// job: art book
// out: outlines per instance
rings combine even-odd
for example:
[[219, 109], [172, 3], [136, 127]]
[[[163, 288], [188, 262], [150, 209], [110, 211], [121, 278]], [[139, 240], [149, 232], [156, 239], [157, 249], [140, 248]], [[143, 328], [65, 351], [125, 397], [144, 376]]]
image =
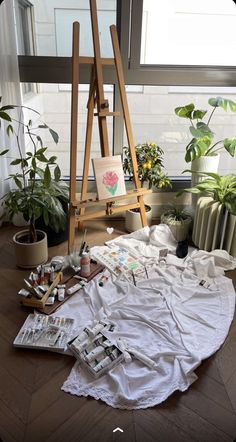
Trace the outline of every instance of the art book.
[[120, 154], [115, 156], [99, 158], [92, 159], [97, 188], [98, 198], [100, 200], [107, 199], [110, 197], [120, 196], [126, 194], [126, 190], [121, 158]]

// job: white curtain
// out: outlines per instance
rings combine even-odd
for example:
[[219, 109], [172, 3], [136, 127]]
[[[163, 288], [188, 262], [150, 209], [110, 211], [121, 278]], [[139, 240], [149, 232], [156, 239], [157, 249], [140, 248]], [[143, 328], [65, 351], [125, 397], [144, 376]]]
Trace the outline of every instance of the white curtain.
[[[13, 0], [4, 0], [0, 7], [0, 96], [2, 96], [1, 106], [10, 104], [21, 105], [21, 95], [17, 54], [16, 36], [14, 14], [14, 7]], [[2, 156], [0, 159], [0, 198], [10, 189], [10, 182], [5, 180], [8, 177], [11, 170], [10, 159]], [[6, 148], [10, 148], [9, 156], [13, 158], [17, 156], [17, 150], [13, 136], [8, 137], [5, 130], [6, 124], [1, 120], [0, 137], [0, 151]], [[0, 202], [0, 216], [2, 213], [1, 200]]]

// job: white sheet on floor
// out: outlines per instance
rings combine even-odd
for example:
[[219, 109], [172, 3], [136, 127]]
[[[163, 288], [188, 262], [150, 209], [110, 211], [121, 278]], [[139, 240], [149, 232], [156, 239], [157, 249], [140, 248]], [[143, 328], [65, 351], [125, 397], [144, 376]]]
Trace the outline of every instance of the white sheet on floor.
[[[150, 280], [142, 281], [137, 288], [128, 282], [112, 281], [111, 277], [103, 287], [99, 287], [97, 278], [90, 282], [83, 293], [81, 291], [73, 297], [58, 310], [57, 314], [74, 317], [79, 330], [95, 318], [105, 314], [119, 327], [111, 334], [117, 339], [122, 337], [130, 347], [134, 347], [155, 361], [157, 367], [153, 370], [134, 358], [130, 363], [123, 362], [101, 378], [96, 380], [77, 362], [62, 388], [66, 392], [80, 396], [90, 396], [104, 401], [110, 406], [127, 409], [146, 408], [160, 403], [176, 390], [184, 391], [197, 379], [194, 370], [200, 363], [202, 359], [207, 358], [217, 350], [225, 340], [233, 317], [235, 305], [235, 293], [231, 280], [222, 275], [224, 269], [235, 268], [236, 262], [228, 255], [211, 252], [195, 251], [183, 261], [182, 267], [168, 263], [163, 267], [157, 266], [153, 269]], [[115, 240], [115, 243], [137, 251], [142, 251], [147, 260], [165, 246], [174, 248], [170, 233], [166, 230], [167, 238], [166, 245], [164, 238], [158, 239], [158, 225], [151, 229], [145, 228], [130, 235], [126, 235]], [[204, 260], [206, 273], [212, 283], [211, 290], [199, 285], [200, 279], [198, 270]]]

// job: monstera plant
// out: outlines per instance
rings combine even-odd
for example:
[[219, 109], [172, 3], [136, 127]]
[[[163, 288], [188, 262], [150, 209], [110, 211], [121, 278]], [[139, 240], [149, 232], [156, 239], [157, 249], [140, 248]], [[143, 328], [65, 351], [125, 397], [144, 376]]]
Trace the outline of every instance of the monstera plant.
[[215, 156], [220, 150], [225, 149], [233, 158], [235, 154], [236, 137], [220, 139], [221, 140], [215, 140], [215, 135], [210, 126], [213, 116], [218, 108], [220, 108], [226, 111], [236, 112], [236, 103], [232, 100], [220, 97], [208, 99], [208, 103], [211, 107], [210, 111], [197, 109], [193, 103], [188, 104], [184, 106], [175, 108], [175, 112], [178, 117], [187, 119], [190, 123], [189, 130], [192, 138], [186, 147], [185, 161], [190, 162], [202, 156]]

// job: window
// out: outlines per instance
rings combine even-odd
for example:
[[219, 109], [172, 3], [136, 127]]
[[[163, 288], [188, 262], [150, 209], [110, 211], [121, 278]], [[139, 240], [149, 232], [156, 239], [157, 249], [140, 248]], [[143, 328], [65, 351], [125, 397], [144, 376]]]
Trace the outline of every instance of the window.
[[235, 27], [236, 13], [236, 8], [234, 3], [229, 0], [199, 0], [194, 2], [187, 0], [166, 0], [161, 2], [154, 0], [143, 0], [143, 7], [142, 29], [141, 52], [140, 64], [198, 65], [219, 65], [223, 66], [232, 65], [236, 66], [236, 61], [232, 56], [236, 51]]
[[[163, 2], [155, 0], [97, 0], [98, 16], [100, 23], [101, 38], [105, 40], [102, 49], [104, 57], [110, 55], [110, 47], [107, 43], [109, 34], [108, 26], [116, 21], [120, 38], [120, 43], [134, 135], [136, 143], [152, 139], [158, 142], [165, 151], [165, 165], [169, 174], [175, 179], [186, 167], [184, 156], [186, 141], [189, 136], [187, 122], [176, 117], [173, 108], [191, 102], [204, 106], [209, 96], [228, 95], [236, 102], [236, 63], [233, 57], [236, 47], [236, 39], [232, 22], [235, 21], [236, 6], [232, 0], [200, 0], [193, 3], [186, 0], [167, 0]], [[36, 52], [40, 57], [19, 56], [21, 82], [37, 82], [40, 86], [39, 101], [43, 89], [47, 87], [47, 101], [44, 100], [45, 119], [47, 119], [47, 104], [55, 103], [50, 94], [54, 91], [62, 97], [56, 100], [64, 100], [67, 93], [66, 103], [70, 101], [71, 63], [71, 23], [75, 19], [81, 22], [81, 41], [80, 54], [89, 55], [91, 47], [88, 34], [89, 0], [50, 0], [31, 0], [34, 10], [34, 23]], [[110, 66], [104, 66], [105, 95], [112, 96], [115, 110], [122, 112], [114, 69]], [[113, 126], [110, 121], [110, 143], [113, 136], [113, 151], [119, 154], [126, 143], [122, 118], [115, 118]], [[216, 119], [216, 129], [222, 128], [223, 136], [231, 136], [235, 123], [235, 114], [223, 114]], [[86, 95], [90, 70], [87, 65], [82, 65], [80, 72], [81, 93]], [[235, 171], [235, 161], [223, 153], [220, 172]], [[80, 134], [85, 131], [86, 117], [81, 113], [83, 124], [80, 128]], [[64, 174], [68, 175], [68, 169], [63, 159]], [[58, 114], [58, 121], [64, 122], [64, 116]]]
[[[32, 5], [26, 0], [15, 0], [15, 14], [17, 34], [17, 51], [19, 55], [34, 55], [33, 27], [32, 20]], [[32, 83], [22, 83], [22, 93], [26, 94], [34, 91], [34, 87]]]
[[[189, 130], [189, 120], [180, 118], [175, 114], [174, 109], [179, 106], [183, 106], [190, 103], [194, 103], [198, 109], [208, 110], [206, 117], [208, 117], [212, 108], [208, 103], [209, 98], [221, 95], [226, 98], [235, 100], [236, 94], [236, 88], [231, 88], [230, 91], [218, 88], [207, 88], [207, 91], [202, 92], [202, 88], [195, 87], [193, 92], [187, 88], [179, 87], [174, 88], [165, 86], [143, 86], [143, 92], [135, 95], [128, 93], [128, 99], [134, 138], [136, 144], [152, 141], [157, 143], [164, 151], [164, 165], [168, 174], [172, 177], [181, 176], [183, 170], [190, 168], [190, 165], [185, 162], [185, 153], [188, 142], [193, 138]], [[214, 132], [216, 141], [235, 137], [236, 113], [226, 112], [222, 109], [218, 108], [212, 121], [211, 128]], [[220, 158], [219, 173], [235, 173], [236, 167], [236, 158], [232, 158], [223, 148], [220, 152]], [[125, 138], [124, 144], [128, 143]]]

